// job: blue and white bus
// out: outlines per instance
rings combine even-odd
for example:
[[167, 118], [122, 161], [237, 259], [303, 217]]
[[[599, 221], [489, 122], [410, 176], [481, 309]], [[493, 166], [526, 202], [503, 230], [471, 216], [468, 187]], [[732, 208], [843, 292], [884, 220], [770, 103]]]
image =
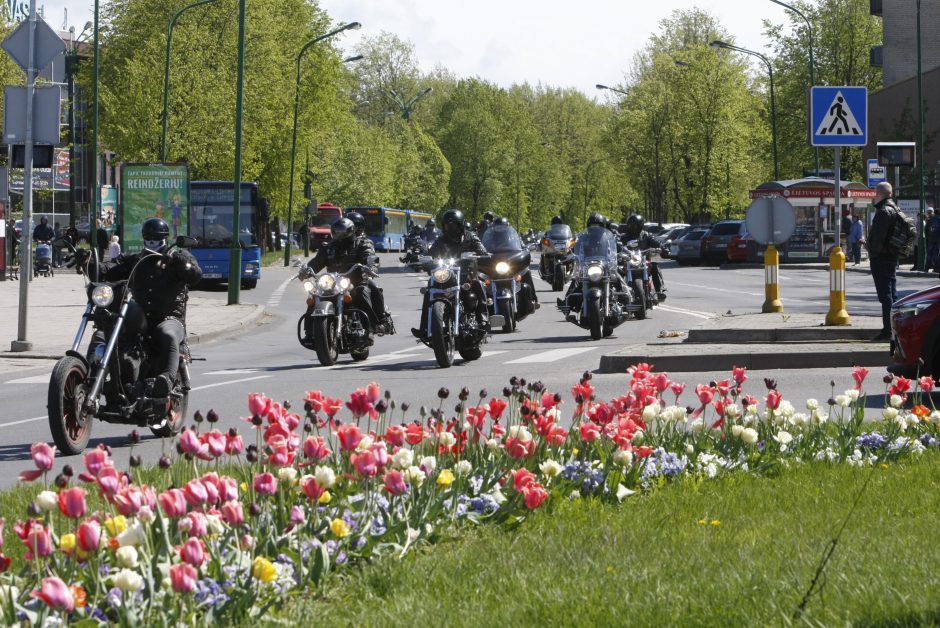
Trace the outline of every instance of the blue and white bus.
[[[192, 251], [203, 271], [202, 278], [203, 282], [229, 283], [229, 253], [233, 240], [233, 193], [234, 183], [230, 181], [192, 181], [190, 185], [190, 235], [198, 240]], [[259, 217], [259, 196], [257, 183], [252, 182], [241, 182], [239, 238], [242, 260], [241, 286], [245, 289], [255, 289], [261, 273], [261, 221]]]
[[358, 211], [365, 219], [365, 233], [373, 242], [377, 251], [387, 252], [392, 251], [400, 251], [404, 249], [404, 239], [413, 224], [423, 226], [427, 219], [433, 218], [432, 214], [415, 210], [406, 210], [372, 206], [373, 207], [347, 207], [345, 212]]

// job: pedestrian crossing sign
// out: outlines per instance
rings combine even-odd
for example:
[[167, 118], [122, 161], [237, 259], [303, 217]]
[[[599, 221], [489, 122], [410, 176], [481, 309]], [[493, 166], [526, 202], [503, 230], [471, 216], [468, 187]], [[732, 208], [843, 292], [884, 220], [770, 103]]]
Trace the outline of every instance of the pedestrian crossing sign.
[[810, 93], [810, 143], [814, 146], [865, 146], [867, 142], [867, 87], [845, 86], [827, 87], [813, 86]]

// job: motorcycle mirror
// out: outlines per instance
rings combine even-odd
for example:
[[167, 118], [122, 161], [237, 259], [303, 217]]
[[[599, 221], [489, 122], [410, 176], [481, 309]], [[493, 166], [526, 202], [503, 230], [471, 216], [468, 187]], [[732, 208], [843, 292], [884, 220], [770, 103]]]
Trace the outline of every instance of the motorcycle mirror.
[[197, 242], [196, 238], [181, 235], [177, 237], [175, 243], [178, 248], [191, 248], [196, 246]]
[[637, 247], [640, 245], [639, 244], [638, 240], [634, 239], [628, 242], [627, 246], [632, 247]]

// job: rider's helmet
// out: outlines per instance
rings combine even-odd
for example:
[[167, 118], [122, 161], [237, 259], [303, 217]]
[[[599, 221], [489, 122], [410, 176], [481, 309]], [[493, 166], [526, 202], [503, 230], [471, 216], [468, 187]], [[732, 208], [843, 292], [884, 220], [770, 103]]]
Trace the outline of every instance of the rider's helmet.
[[604, 216], [594, 211], [588, 218], [587, 223], [587, 227], [596, 226], [605, 226], [605, 220]]
[[436, 227], [435, 223], [433, 219], [429, 219], [426, 221], [425, 228], [428, 229], [433, 229]]
[[485, 212], [485, 213], [483, 217], [483, 221], [488, 223], [492, 223], [494, 221], [495, 215], [491, 212], [489, 211]]
[[345, 240], [351, 240], [355, 234], [356, 228], [354, 222], [347, 217], [342, 217], [331, 224], [331, 234], [333, 242], [341, 242]]
[[462, 212], [456, 209], [446, 210], [441, 219], [442, 229], [445, 236], [454, 239], [458, 239], [463, 236], [466, 226], [466, 222]]
[[355, 227], [355, 235], [363, 235], [365, 228], [365, 218], [359, 212], [355, 211], [349, 211], [345, 217], [353, 223]]
[[504, 217], [496, 217], [493, 221], [493, 225], [503, 225], [507, 226], [509, 225], [509, 221]]
[[160, 251], [166, 247], [170, 231], [167, 222], [161, 218], [154, 217], [146, 220], [143, 224], [141, 230], [141, 235], [146, 249], [153, 251]]
[[557, 225], [564, 224], [564, 223], [563, 219], [561, 215], [557, 215], [553, 217], [552, 216], [551, 223], [553, 225], [559, 224]]
[[635, 235], [639, 234], [643, 230], [644, 222], [643, 216], [637, 213], [630, 216], [626, 223], [626, 230], [628, 234]]

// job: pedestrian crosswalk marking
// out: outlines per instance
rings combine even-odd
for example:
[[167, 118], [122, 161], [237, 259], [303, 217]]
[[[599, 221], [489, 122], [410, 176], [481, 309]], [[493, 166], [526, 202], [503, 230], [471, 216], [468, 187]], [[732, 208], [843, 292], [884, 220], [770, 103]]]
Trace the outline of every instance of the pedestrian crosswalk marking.
[[287, 287], [294, 278], [295, 277], [290, 277], [281, 283], [275, 290], [270, 297], [267, 303], [268, 306], [275, 308], [279, 306]]
[[538, 353], [514, 360], [506, 362], [506, 364], [546, 363], [554, 362], [568, 357], [595, 350], [597, 346], [590, 347], [568, 348], [556, 349]]

